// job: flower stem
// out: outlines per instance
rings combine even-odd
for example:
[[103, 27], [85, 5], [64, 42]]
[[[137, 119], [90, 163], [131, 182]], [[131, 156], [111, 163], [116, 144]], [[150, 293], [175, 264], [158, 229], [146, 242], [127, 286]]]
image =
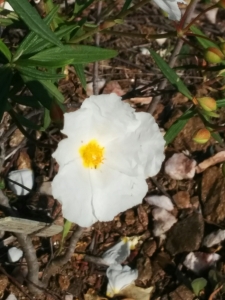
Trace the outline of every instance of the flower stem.
[[187, 32], [192, 25], [198, 20], [199, 20], [202, 15], [204, 15], [207, 11], [211, 11], [209, 10], [216, 8], [217, 6], [218, 8], [217, 3], [209, 7], [203, 11], [198, 15], [184, 28], [183, 27], [183, 32]]

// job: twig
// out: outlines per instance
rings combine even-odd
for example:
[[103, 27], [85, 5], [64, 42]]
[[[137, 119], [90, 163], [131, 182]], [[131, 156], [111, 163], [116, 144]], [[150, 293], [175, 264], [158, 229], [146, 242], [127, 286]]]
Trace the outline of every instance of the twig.
[[[179, 54], [184, 42], [182, 39], [178, 39], [172, 54], [169, 61], [169, 65], [172, 69], [173, 68], [176, 62], [178, 55]], [[183, 22], [183, 26], [184, 26], [189, 22], [192, 17], [194, 11], [198, 2], [198, 0], [192, 0], [187, 9], [185, 15], [186, 17], [184, 21]], [[158, 97], [154, 97], [149, 107], [148, 112], [150, 112], [152, 115], [161, 99], [161, 96], [156, 96]], [[164, 89], [167, 83], [167, 79], [166, 79], [162, 81], [158, 88], [159, 89]]]
[[[93, 78], [93, 91], [94, 95], [98, 95], [99, 90], [98, 87], [98, 61], [96, 61], [95, 63], [94, 61]], [[100, 20], [99, 19], [101, 11], [102, 5], [102, 1], [99, 1], [97, 5], [97, 13], [96, 24], [98, 25], [100, 24]], [[96, 46], [99, 46], [100, 40], [100, 34], [101, 33], [97, 32], [95, 38], [95, 42]]]
[[51, 262], [44, 272], [42, 279], [44, 286], [47, 286], [48, 283], [50, 278], [56, 274], [60, 267], [67, 263], [72, 256], [75, 250], [76, 245], [79, 239], [83, 233], [84, 230], [85, 229], [79, 226], [78, 226], [71, 237], [69, 246], [64, 255], [59, 256], [52, 260]]
[[216, 295], [224, 286], [225, 285], [222, 285], [219, 287], [215, 290], [214, 290], [212, 294], [210, 295], [209, 300], [213, 300]]
[[12, 283], [27, 297], [27, 299], [33, 300], [33, 298], [28, 294], [26, 292], [16, 280], [15, 278], [8, 274], [2, 266], [0, 266], [0, 271], [7, 276]]

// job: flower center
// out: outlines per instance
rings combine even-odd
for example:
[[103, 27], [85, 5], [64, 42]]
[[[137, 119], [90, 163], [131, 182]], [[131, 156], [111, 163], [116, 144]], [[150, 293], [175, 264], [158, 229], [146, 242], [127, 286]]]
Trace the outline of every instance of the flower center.
[[83, 162], [84, 167], [89, 168], [97, 168], [100, 166], [104, 159], [104, 147], [101, 147], [97, 141], [93, 139], [94, 140], [89, 141], [87, 144], [83, 145], [79, 148], [79, 152]]

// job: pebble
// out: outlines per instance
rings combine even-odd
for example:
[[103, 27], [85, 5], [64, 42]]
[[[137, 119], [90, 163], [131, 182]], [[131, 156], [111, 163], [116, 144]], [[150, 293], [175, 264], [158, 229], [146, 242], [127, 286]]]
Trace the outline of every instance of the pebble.
[[23, 256], [23, 252], [22, 250], [15, 247], [13, 247], [9, 249], [7, 255], [8, 255], [8, 259], [10, 263], [16, 262]]
[[[204, 221], [202, 215], [196, 212], [194, 212], [189, 216], [183, 219], [178, 221], [171, 229], [168, 233], [167, 238], [165, 249], [172, 255], [175, 255], [179, 253], [185, 252], [189, 252], [197, 250], [200, 246], [203, 237], [204, 229]], [[186, 298], [181, 298], [184, 299]]]

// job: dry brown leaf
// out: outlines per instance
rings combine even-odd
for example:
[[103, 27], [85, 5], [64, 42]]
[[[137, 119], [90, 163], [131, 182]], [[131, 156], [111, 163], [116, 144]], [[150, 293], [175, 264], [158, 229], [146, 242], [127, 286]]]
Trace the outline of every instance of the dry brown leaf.
[[214, 165], [225, 161], [225, 151], [222, 151], [209, 158], [203, 161], [203, 162], [196, 166], [196, 173], [200, 173], [202, 172], [209, 167]]
[[103, 94], [106, 94], [115, 93], [119, 96], [121, 96], [125, 94], [125, 93], [122, 89], [120, 85], [117, 81], [111, 81], [107, 83], [103, 90]]
[[28, 152], [22, 151], [19, 156], [16, 163], [17, 167], [18, 170], [25, 169], [31, 169], [31, 161], [29, 155], [26, 153]]
[[12, 135], [9, 142], [10, 147], [15, 147], [19, 145], [22, 141], [24, 138], [24, 136], [19, 129], [16, 129]]
[[129, 298], [127, 299], [140, 300], [150, 300], [150, 297], [154, 290], [154, 287], [150, 287], [145, 289], [143, 288], [138, 287], [134, 284], [132, 284], [126, 287], [127, 288], [122, 289], [119, 295], [125, 297]]
[[84, 294], [84, 299], [87, 300], [107, 300], [107, 298], [100, 297], [97, 295], [95, 290], [90, 288], [87, 292], [88, 293]]

